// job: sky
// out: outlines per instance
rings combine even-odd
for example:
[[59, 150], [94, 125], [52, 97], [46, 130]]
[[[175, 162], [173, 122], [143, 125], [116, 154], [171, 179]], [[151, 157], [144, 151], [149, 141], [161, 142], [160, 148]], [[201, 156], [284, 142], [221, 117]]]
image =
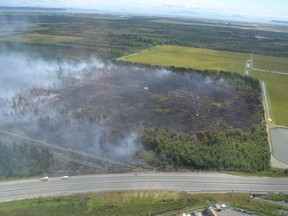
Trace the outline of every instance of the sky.
[[28, 7], [32, 6], [47, 7], [59, 7], [83, 9], [94, 9], [118, 12], [149, 13], [172, 14], [179, 14], [184, 13], [184, 14], [204, 12], [207, 13], [224, 14], [234, 16], [244, 16], [270, 18], [272, 19], [276, 18], [288, 20], [288, 4], [287, 0], [0, 0], [0, 6], [23, 6]]

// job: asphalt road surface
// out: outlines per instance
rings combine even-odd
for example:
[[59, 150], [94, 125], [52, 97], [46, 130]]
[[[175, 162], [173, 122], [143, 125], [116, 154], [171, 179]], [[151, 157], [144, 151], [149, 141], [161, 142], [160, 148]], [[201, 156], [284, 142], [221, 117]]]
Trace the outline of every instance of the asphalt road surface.
[[271, 138], [273, 149], [273, 154], [275, 157], [276, 158], [284, 163], [288, 164], [288, 156], [287, 158], [288, 152], [288, 129], [286, 128], [274, 128], [270, 129]]
[[28, 198], [43, 197], [59, 195], [65, 195], [78, 193], [97, 192], [105, 191], [150, 189], [155, 190], [157, 189], [192, 192], [257, 192], [261, 193], [274, 192], [284, 192], [288, 193], [288, 178], [249, 177], [242, 177], [225, 174], [213, 173], [140, 173], [136, 175], [133, 173], [129, 173], [125, 174], [110, 174], [102, 175], [80, 176], [72, 176], [73, 179], [63, 180], [60, 177], [56, 178], [51, 178], [46, 182], [36, 179], [13, 181], [0, 183], [0, 202], [24, 199]]

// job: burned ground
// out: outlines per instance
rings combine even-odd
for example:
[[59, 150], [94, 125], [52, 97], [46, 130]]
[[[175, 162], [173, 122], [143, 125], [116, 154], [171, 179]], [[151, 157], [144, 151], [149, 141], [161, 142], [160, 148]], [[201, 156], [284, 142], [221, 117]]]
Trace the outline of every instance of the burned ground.
[[1, 99], [2, 113], [2, 123], [1, 128], [10, 131], [16, 131], [29, 137], [59, 146], [106, 157], [112, 160], [129, 162], [137, 165], [134, 156], [143, 147], [138, 138], [138, 131], [143, 128], [152, 128], [165, 129], [181, 133], [195, 134], [199, 131], [214, 129], [221, 130], [235, 128], [247, 129], [261, 122], [259, 115], [262, 107], [259, 100], [253, 100], [253, 96], [259, 96], [248, 86], [239, 89], [232, 79], [210, 77], [191, 71], [179, 73], [163, 68], [151, 68], [108, 64], [104, 64], [99, 67], [89, 67], [76, 71], [70, 68], [64, 69], [60, 67], [55, 71], [57, 79], [45, 87], [36, 86], [24, 88], [9, 99]]
[[[233, 88], [229, 81], [223, 79], [219, 80], [207, 78], [195, 73], [183, 74], [175, 73], [162, 69], [156, 69], [119, 67], [110, 71], [110, 75], [97, 80], [81, 80], [77, 85], [56, 91], [63, 107], [67, 110], [72, 111], [77, 118], [98, 122], [105, 121], [105, 125], [112, 128], [124, 129], [125, 133], [133, 128], [146, 127], [151, 127], [165, 129], [170, 129], [182, 133], [194, 133], [200, 130], [225, 127], [232, 128], [249, 128], [254, 124], [259, 123], [259, 118], [255, 117], [257, 110], [251, 110], [249, 106], [249, 90], [240, 92]], [[191, 90], [189, 84], [189, 78], [191, 81]]]

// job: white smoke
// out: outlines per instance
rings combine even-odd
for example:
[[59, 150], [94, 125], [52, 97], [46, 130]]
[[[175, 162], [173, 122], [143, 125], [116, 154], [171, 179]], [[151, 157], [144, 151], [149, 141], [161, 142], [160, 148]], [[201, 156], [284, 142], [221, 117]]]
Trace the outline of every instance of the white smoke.
[[[102, 68], [106, 65], [104, 63], [96, 58], [91, 58], [86, 61], [82, 61], [78, 62], [67, 61], [60, 63], [53, 61], [46, 61], [40, 58], [36, 59], [20, 53], [0, 53], [0, 67], [1, 71], [0, 76], [0, 98], [5, 99], [10, 99], [18, 93], [22, 93], [23, 90], [29, 88], [38, 87], [47, 88], [52, 86], [59, 85], [60, 81], [62, 81], [58, 79], [60, 74], [62, 78], [69, 76], [76, 79], [82, 79], [85, 75], [87, 69], [91, 68], [96, 69]], [[111, 63], [109, 67], [112, 67]]]
[[28, 136], [32, 136], [35, 134], [36, 138], [49, 143], [55, 142], [51, 137], [55, 137], [58, 142], [67, 147], [92, 152], [99, 155], [106, 155], [110, 157], [119, 159], [133, 156], [135, 152], [141, 148], [141, 144], [137, 143], [137, 133], [129, 133], [126, 137], [113, 140], [109, 140], [111, 133], [110, 129], [107, 125], [110, 118], [109, 115], [94, 122], [90, 122], [86, 119], [79, 120], [75, 118], [75, 111], [71, 110], [63, 105], [60, 97], [56, 92], [65, 90], [67, 81], [71, 83], [85, 81], [90, 79], [94, 81], [104, 76], [110, 76], [110, 70], [118, 67], [94, 57], [86, 60], [78, 61], [65, 61], [61, 62], [49, 61], [39, 58], [33, 58], [29, 55], [22, 53], [1, 53], [0, 55], [0, 106], [1, 110], [0, 115], [0, 127], [2, 128], [9, 124], [18, 125], [29, 125]]
[[156, 69], [155, 75], [154, 73], [155, 77], [160, 78], [166, 77], [170, 75], [171, 75], [171, 71], [169, 71], [165, 69], [158, 69], [157, 71]]
[[51, 62], [49, 63], [40, 59], [32, 59], [19, 53], [0, 53], [0, 66], [1, 70], [0, 77], [0, 97], [6, 99], [13, 97], [17, 93], [21, 93], [22, 90], [28, 87], [36, 86], [47, 87], [56, 80], [57, 76], [56, 71], [58, 67], [55, 63]]

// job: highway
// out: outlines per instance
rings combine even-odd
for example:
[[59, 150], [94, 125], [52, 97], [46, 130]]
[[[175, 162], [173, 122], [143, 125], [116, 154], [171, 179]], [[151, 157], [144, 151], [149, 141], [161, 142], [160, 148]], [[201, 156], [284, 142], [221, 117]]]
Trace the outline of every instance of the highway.
[[125, 190], [145, 190], [149, 189], [156, 190], [168, 190], [192, 192], [256, 192], [260, 193], [275, 192], [283, 192], [288, 193], [288, 178], [249, 177], [241, 177], [232, 175], [216, 173], [152, 173], [140, 173], [136, 175], [134, 173], [116, 174], [93, 175], [81, 176], [72, 176], [72, 180], [62, 180], [58, 177], [51, 178], [46, 182], [39, 179], [34, 179], [14, 181], [4, 182], [0, 183], [0, 202], [1, 202], [31, 198], [73, 194], [80, 193]]

